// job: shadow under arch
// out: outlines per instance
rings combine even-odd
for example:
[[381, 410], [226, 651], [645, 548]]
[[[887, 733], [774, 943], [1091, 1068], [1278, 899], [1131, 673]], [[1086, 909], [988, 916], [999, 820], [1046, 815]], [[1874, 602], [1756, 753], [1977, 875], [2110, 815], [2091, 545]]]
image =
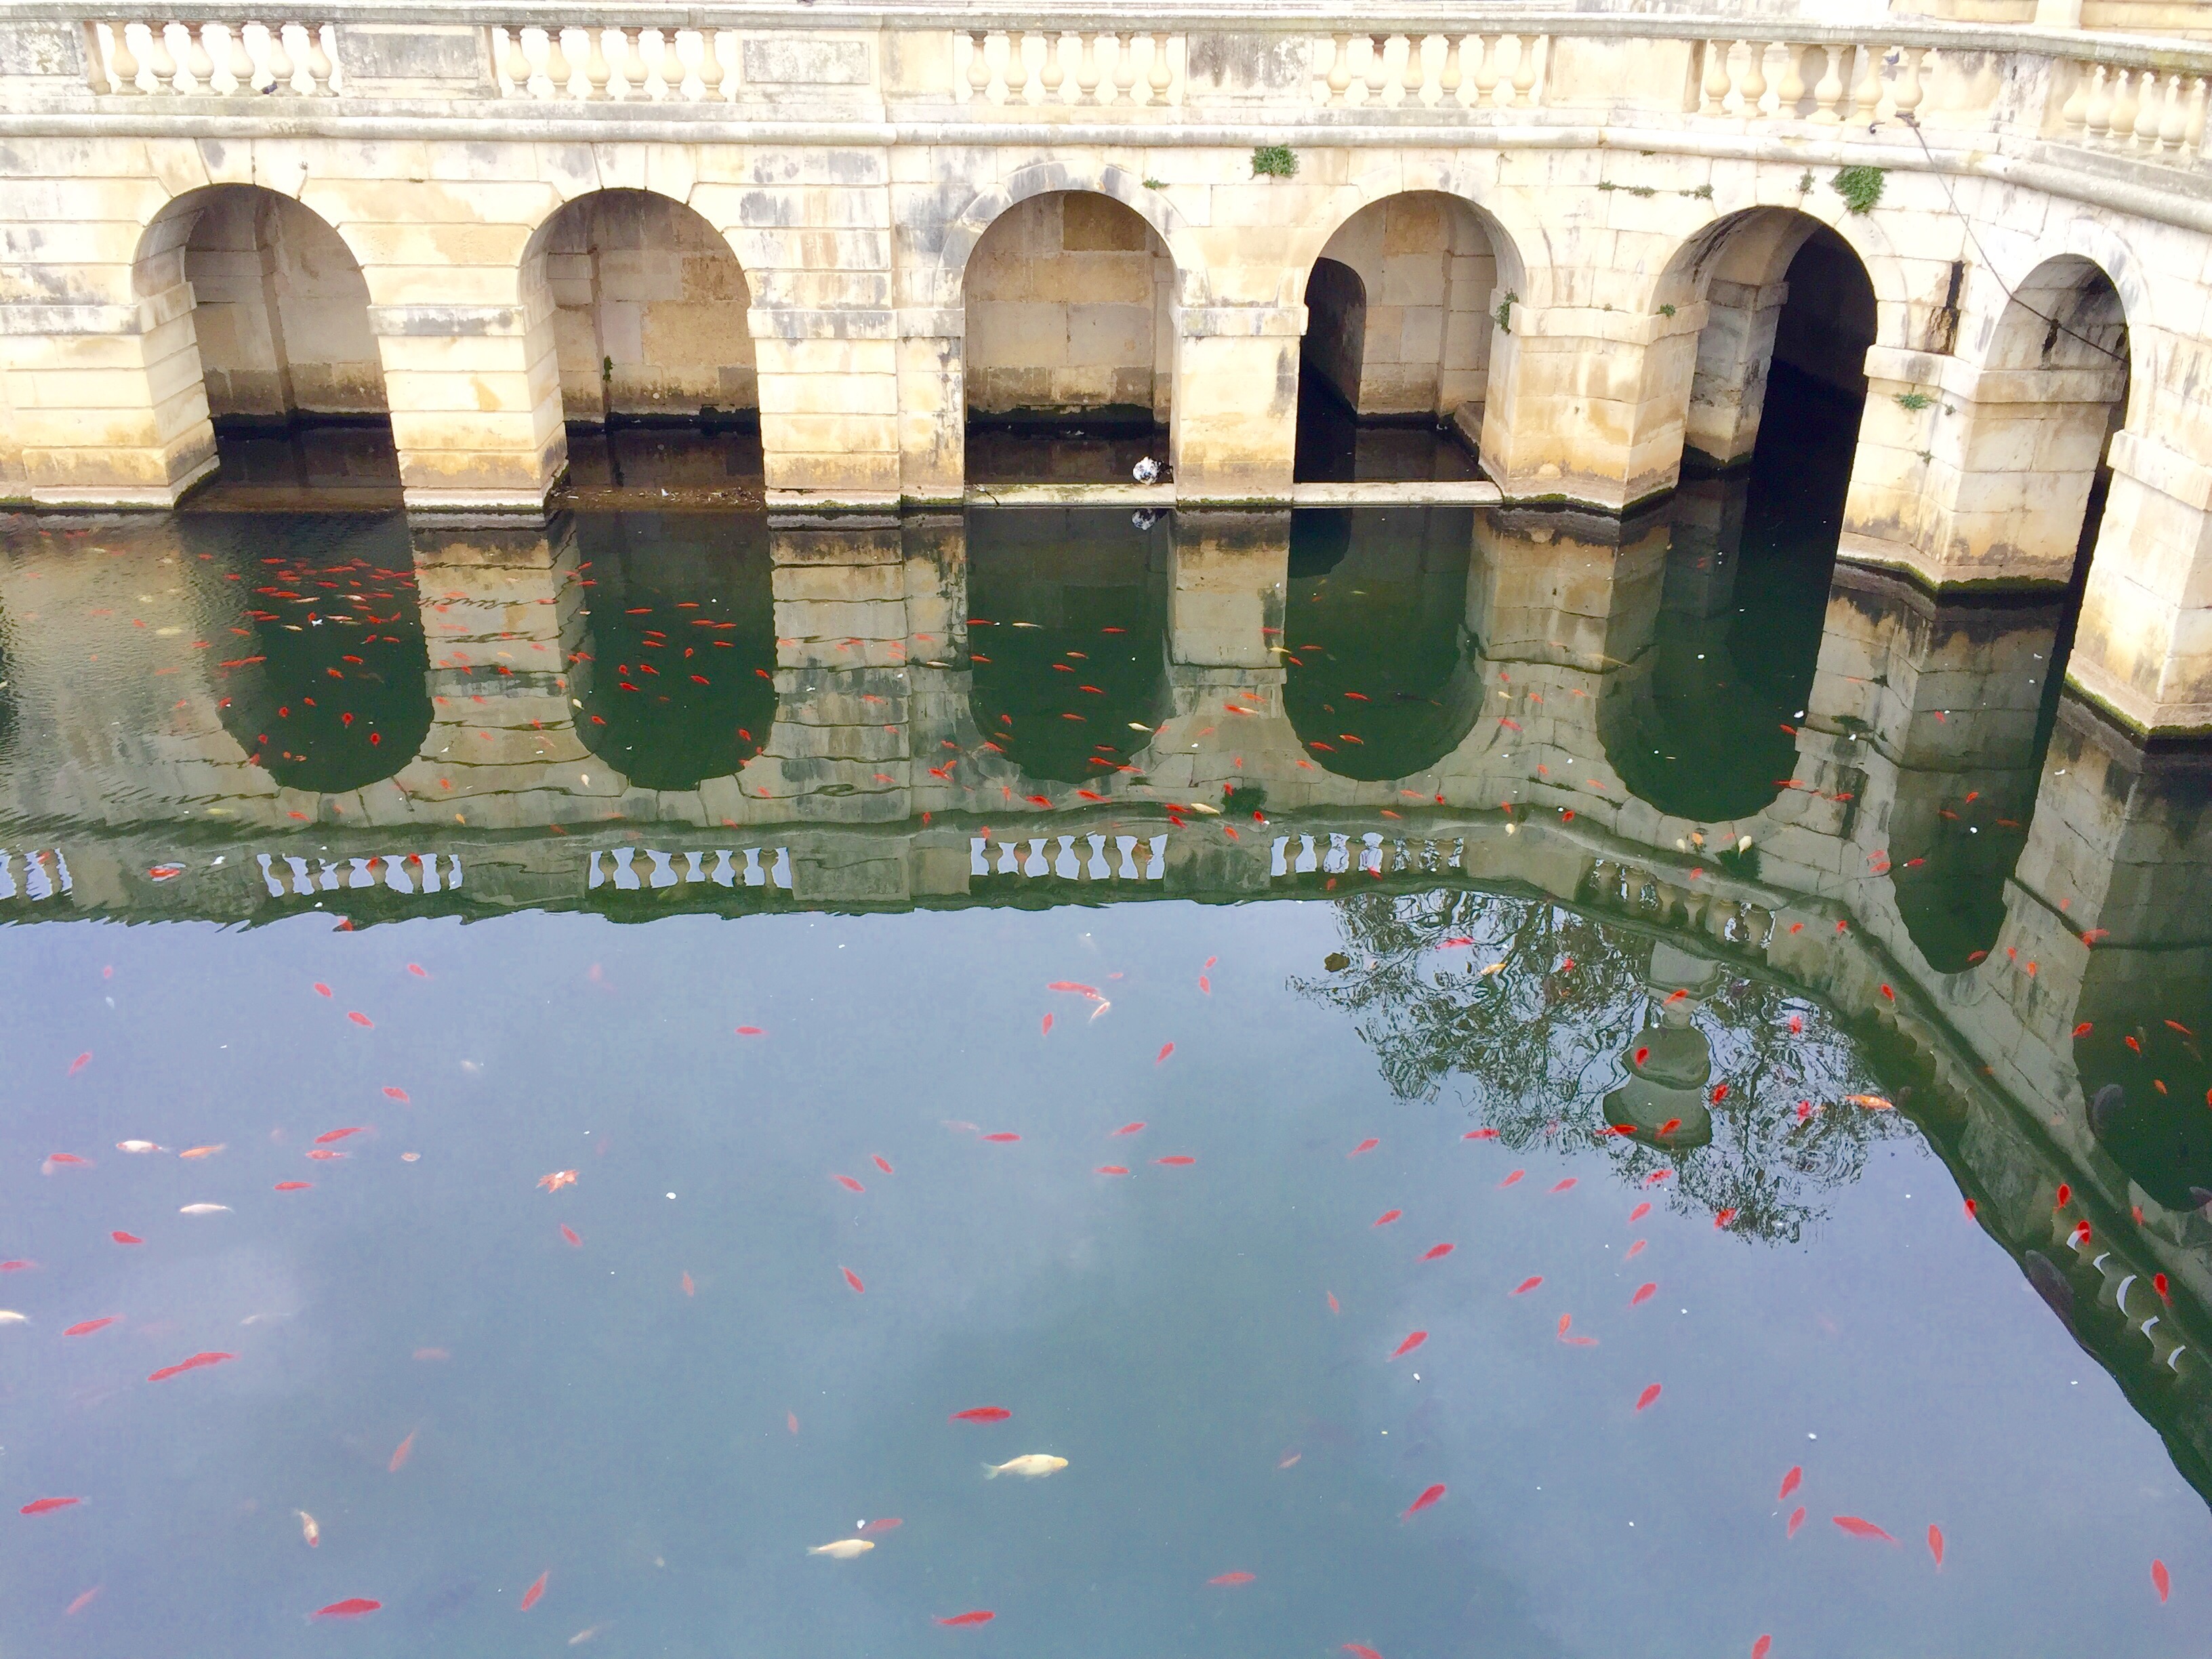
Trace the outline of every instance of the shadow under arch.
[[1119, 509], [973, 510], [968, 516], [969, 709], [977, 732], [1029, 779], [1095, 787], [1144, 748], [1172, 711], [1167, 678], [1168, 552], [1166, 523], [1139, 528]]
[[639, 788], [677, 792], [693, 790], [704, 780], [731, 776], [763, 751], [778, 713], [772, 570], [766, 516], [757, 514], [627, 512], [578, 515], [575, 534], [586, 610], [569, 674], [578, 732], [586, 747]]
[[236, 594], [251, 639], [228, 638], [227, 649], [209, 653], [219, 719], [253, 762], [283, 787], [335, 795], [386, 781], [416, 757], [432, 725], [428, 661], [410, 539], [404, 518], [396, 514], [289, 515], [280, 553], [256, 557], [266, 520], [258, 516], [209, 514], [180, 516], [175, 522], [183, 551], [212, 556], [190, 562]]
[[1472, 508], [1300, 509], [1292, 514], [1289, 576], [1284, 619], [1285, 712], [1303, 748], [1324, 771], [1349, 781], [1377, 781], [1419, 775], [1459, 747], [1480, 716], [1485, 694], [1465, 624], [1473, 535]]

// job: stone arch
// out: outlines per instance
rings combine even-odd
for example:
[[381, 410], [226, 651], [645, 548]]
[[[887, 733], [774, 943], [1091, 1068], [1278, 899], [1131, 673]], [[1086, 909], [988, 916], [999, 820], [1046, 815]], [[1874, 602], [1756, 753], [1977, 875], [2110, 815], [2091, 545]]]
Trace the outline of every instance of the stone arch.
[[969, 258], [984, 235], [1003, 215], [1033, 198], [1053, 193], [1086, 192], [1109, 198], [1139, 216], [1159, 238], [1175, 263], [1177, 304], [1204, 305], [1208, 290], [1205, 263], [1191, 228], [1163, 192], [1146, 188], [1139, 176], [1111, 164], [1093, 167], [1057, 161], [1021, 167], [997, 185], [977, 194], [952, 221], [943, 242], [938, 264], [945, 305], [964, 306]]
[[758, 420], [757, 368], [749, 318], [753, 295], [744, 267], [724, 232], [690, 204], [666, 191], [617, 183], [565, 196], [532, 228], [520, 262], [517, 283], [535, 361], [550, 354], [558, 374], [563, 422], [596, 425], [653, 417]]
[[1294, 267], [1285, 302], [1293, 301], [1312, 264], [1345, 226], [1363, 212], [1396, 196], [1425, 192], [1455, 198], [1471, 210], [1496, 259], [1498, 286], [1525, 298], [1530, 289], [1530, 270], [1522, 246], [1543, 245], [1542, 228], [1533, 219], [1507, 218], [1519, 205], [1508, 198], [1492, 199], [1488, 193], [1475, 190], [1461, 166], [1412, 164], [1400, 158], [1350, 180], [1338, 191], [1333, 212], [1315, 224], [1301, 227], [1292, 248]]

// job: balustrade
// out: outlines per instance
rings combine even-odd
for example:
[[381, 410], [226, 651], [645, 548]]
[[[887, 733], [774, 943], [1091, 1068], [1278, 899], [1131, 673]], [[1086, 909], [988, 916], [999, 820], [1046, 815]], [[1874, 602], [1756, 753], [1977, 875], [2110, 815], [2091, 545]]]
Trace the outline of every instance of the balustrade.
[[668, 27], [547, 28], [495, 25], [489, 26], [488, 48], [495, 85], [501, 97], [593, 101], [730, 102], [738, 95], [738, 37], [734, 31]]
[[2068, 94], [2058, 105], [2050, 136], [2062, 142], [2175, 163], [2192, 163], [2205, 155], [2206, 108], [2212, 77], [2204, 74], [2133, 67], [2078, 59], [2065, 64]]
[[102, 21], [86, 26], [88, 67], [93, 91], [112, 95], [280, 95], [327, 96], [343, 91], [327, 23], [282, 20], [264, 22]]
[[1336, 34], [1316, 40], [1314, 55], [1318, 102], [1332, 107], [1528, 108], [1542, 106], [1550, 35], [1508, 32], [1475, 34]]
[[964, 105], [1008, 107], [1078, 106], [1162, 107], [1182, 103], [1184, 44], [1182, 35], [1138, 31], [1094, 33], [1047, 29], [967, 31], [955, 34], [954, 100]]

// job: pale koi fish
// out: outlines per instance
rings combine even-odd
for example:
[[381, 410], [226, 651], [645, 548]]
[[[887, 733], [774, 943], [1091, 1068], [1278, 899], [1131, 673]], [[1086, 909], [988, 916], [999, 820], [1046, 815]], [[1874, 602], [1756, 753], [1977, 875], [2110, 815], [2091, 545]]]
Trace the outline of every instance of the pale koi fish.
[[994, 1479], [1002, 1474], [1011, 1474], [1030, 1480], [1046, 1477], [1068, 1467], [1068, 1460], [1055, 1455], [1041, 1454], [1019, 1455], [1000, 1466], [984, 1465], [986, 1479]]

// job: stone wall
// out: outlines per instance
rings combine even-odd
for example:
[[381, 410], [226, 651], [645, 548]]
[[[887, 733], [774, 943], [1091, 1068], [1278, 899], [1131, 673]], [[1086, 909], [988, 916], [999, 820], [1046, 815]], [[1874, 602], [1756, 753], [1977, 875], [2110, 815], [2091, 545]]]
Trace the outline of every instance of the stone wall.
[[382, 368], [368, 313], [368, 289], [355, 258], [334, 230], [297, 202], [265, 190], [242, 186], [210, 192], [191, 229], [183, 269], [195, 301], [194, 320], [210, 412], [216, 418], [282, 419], [290, 414], [343, 415], [383, 413], [386, 407]]
[[564, 418], [572, 422], [599, 423], [609, 416], [695, 416], [705, 411], [758, 411], [755, 347], [746, 322], [750, 291], [729, 245], [713, 226], [681, 204], [642, 191], [611, 190], [582, 198], [557, 214], [545, 233], [545, 275], [555, 304], [554, 328]]
[[1156, 234], [1134, 212], [1102, 194], [1072, 191], [1030, 197], [997, 220], [970, 255], [967, 272], [967, 406], [969, 416], [1065, 415], [1109, 410], [1166, 422], [1170, 412], [1172, 325], [1164, 316], [1174, 276], [1173, 260]]
[[1356, 294], [1335, 271], [1308, 278], [1308, 357], [1361, 416], [1431, 416], [1448, 418], [1464, 407], [1473, 410], [1470, 429], [1478, 427], [1488, 368], [1492, 319], [1489, 311], [1498, 265], [1490, 242], [1465, 202], [1438, 192], [1420, 191], [1391, 197], [1356, 214], [1330, 237], [1322, 257], [1357, 279]]

